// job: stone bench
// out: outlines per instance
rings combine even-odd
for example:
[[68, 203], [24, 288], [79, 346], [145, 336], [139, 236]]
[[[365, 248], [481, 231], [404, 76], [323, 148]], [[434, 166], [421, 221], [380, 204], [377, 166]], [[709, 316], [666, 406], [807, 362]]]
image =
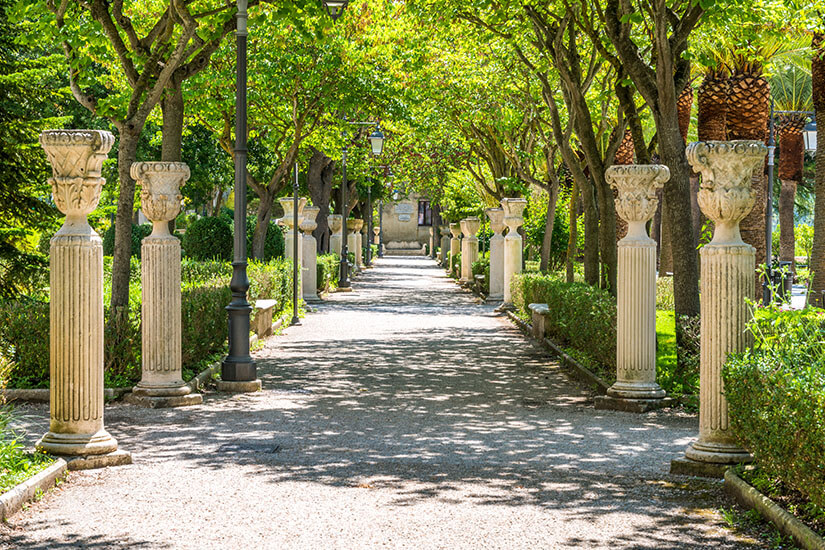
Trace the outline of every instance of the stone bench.
[[277, 304], [277, 300], [257, 300], [253, 307], [254, 317], [253, 326], [253, 330], [257, 336], [261, 339], [272, 335], [273, 314], [274, 308]]
[[545, 315], [549, 313], [549, 308], [547, 304], [539, 303], [529, 304], [528, 308], [531, 312], [532, 322], [532, 336], [540, 340], [545, 337]]

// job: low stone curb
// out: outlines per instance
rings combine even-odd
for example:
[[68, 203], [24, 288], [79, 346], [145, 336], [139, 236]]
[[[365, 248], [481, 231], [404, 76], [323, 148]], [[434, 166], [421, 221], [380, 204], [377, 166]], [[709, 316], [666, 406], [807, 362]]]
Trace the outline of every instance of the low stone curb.
[[[572, 375], [576, 378], [587, 383], [595, 386], [598, 393], [605, 395], [610, 386], [607, 382], [574, 359], [548, 338], [544, 338], [539, 342], [549, 349], [560, 358], [562, 365], [570, 370]], [[529, 336], [532, 332], [532, 325], [521, 319], [511, 311], [506, 311], [507, 316], [524, 332]]]
[[732, 468], [726, 471], [724, 477], [724, 487], [727, 493], [743, 506], [749, 509], [755, 509], [766, 519], [770, 521], [785, 535], [790, 537], [805, 550], [825, 550], [825, 540], [808, 527], [802, 522], [777, 504], [740, 478]]
[[[38, 388], [36, 389], [6, 389], [2, 391], [2, 395], [6, 400], [11, 401], [40, 402], [48, 403], [50, 400], [50, 390], [47, 388]], [[131, 391], [131, 388], [104, 388], [104, 397], [107, 399], [117, 399], [121, 397], [125, 394]]]
[[8, 491], [0, 495], [0, 520], [5, 520], [20, 510], [23, 506], [34, 498], [40, 490], [43, 494], [54, 485], [57, 479], [64, 478], [68, 470], [66, 461], [58, 458], [54, 464], [30, 478], [17, 485]]

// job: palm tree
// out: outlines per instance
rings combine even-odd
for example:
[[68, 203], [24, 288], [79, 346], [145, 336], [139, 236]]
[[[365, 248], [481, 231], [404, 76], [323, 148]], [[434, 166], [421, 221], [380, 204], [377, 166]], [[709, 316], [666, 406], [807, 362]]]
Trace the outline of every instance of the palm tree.
[[[810, 286], [808, 298], [809, 303], [822, 307], [825, 288], [825, 214], [825, 162], [821, 159], [825, 153], [825, 132], [821, 131], [817, 133], [817, 150], [815, 180], [815, 193], [814, 238], [811, 261], [811, 268], [813, 276]], [[815, 33], [812, 42], [813, 55], [812, 60], [812, 101], [816, 114], [817, 127], [825, 128], [825, 33]]]
[[703, 79], [698, 89], [697, 98], [698, 107], [697, 120], [697, 132], [699, 141], [723, 141], [727, 139], [726, 123], [728, 106], [728, 100], [730, 84], [728, 71], [724, 64], [719, 63], [717, 67], [707, 68], [704, 73]]
[[[779, 202], [780, 242], [779, 260], [794, 262], [795, 251], [794, 226], [794, 208], [797, 186], [802, 178], [804, 155], [804, 146], [802, 132], [808, 117], [802, 114], [789, 113], [780, 115], [777, 127], [779, 148], [778, 176], [781, 183]], [[813, 107], [811, 100], [811, 75], [806, 69], [791, 63], [771, 78], [771, 85], [775, 106], [780, 111], [810, 111]]]

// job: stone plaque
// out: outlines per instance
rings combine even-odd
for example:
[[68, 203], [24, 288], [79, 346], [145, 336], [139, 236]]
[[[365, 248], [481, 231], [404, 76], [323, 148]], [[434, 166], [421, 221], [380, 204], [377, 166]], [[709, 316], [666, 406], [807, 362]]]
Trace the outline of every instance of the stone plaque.
[[395, 210], [396, 214], [411, 214], [414, 212], [414, 208], [412, 204], [406, 203], [402, 203], [395, 206]]
[[401, 222], [406, 222], [410, 221], [411, 217], [411, 215], [409, 214], [399, 214], [398, 216], [398, 220]]

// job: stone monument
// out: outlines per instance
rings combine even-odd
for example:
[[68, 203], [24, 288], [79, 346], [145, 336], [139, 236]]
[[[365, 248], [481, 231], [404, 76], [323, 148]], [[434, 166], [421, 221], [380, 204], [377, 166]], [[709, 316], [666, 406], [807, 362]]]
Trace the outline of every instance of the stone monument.
[[312, 232], [317, 228], [316, 218], [321, 208], [314, 206], [306, 206], [303, 210], [303, 217], [300, 223], [300, 228], [303, 233], [302, 258], [302, 262], [303, 268], [302, 272], [303, 298], [306, 302], [319, 302], [320, 300], [317, 294], [317, 242]]
[[452, 237], [450, 241], [450, 252], [448, 258], [448, 263], [446, 267], [451, 277], [453, 274], [453, 258], [457, 257], [460, 252], [461, 242], [461, 229], [459, 223], [450, 223], [449, 227]]
[[343, 215], [333, 214], [328, 216], [328, 223], [330, 231], [330, 252], [337, 254], [340, 258], [342, 250], [342, 236], [343, 232], [342, 228], [343, 222]]
[[504, 228], [504, 210], [501, 208], [488, 208], [485, 211], [490, 221], [491, 228], [493, 235], [490, 240], [489, 250], [490, 270], [489, 292], [487, 301], [492, 302], [502, 302], [504, 298], [504, 244], [505, 238], [503, 234]]
[[110, 132], [95, 130], [47, 130], [40, 135], [40, 143], [45, 151], [52, 169], [52, 176], [49, 180], [56, 207], [66, 215], [63, 225], [50, 241], [50, 430], [36, 444], [37, 450], [69, 458], [69, 469], [84, 469], [131, 463], [131, 454], [118, 450], [117, 441], [104, 429], [104, 371], [103, 249], [101, 239], [88, 223], [87, 217], [97, 206], [105, 179], [101, 177], [102, 164], [115, 141]]
[[[294, 197], [284, 197], [279, 200], [284, 212], [284, 216], [276, 222], [282, 226], [286, 227], [285, 240], [285, 250], [284, 257], [287, 259], [292, 259], [294, 255], [294, 239], [298, 238], [298, 254], [296, 259], [298, 271], [298, 296], [302, 296], [302, 255], [301, 238], [299, 228], [294, 227]], [[307, 198], [299, 198], [298, 203], [298, 223], [299, 227], [303, 216], [303, 211], [307, 202]]]
[[450, 244], [450, 233], [449, 226], [443, 224], [440, 228], [441, 239], [440, 241], [439, 262], [441, 266], [445, 266], [449, 254]]
[[358, 223], [360, 221], [353, 218], [346, 219], [347, 241], [347, 245], [348, 253], [353, 254], [355, 261], [351, 268], [352, 275], [359, 271], [360, 264], [358, 261], [358, 238], [357, 234], [360, 227]]
[[461, 248], [462, 252], [461, 271], [460, 283], [469, 283], [473, 282], [472, 264], [478, 260], [478, 238], [476, 235], [480, 226], [480, 220], [476, 217], [471, 217], [461, 220], [460, 224], [464, 237]]
[[527, 205], [527, 200], [520, 198], [504, 198], [501, 203], [504, 214], [504, 222], [509, 229], [504, 240], [504, 285], [502, 309], [509, 309], [513, 307], [511, 285], [513, 276], [522, 271], [522, 238], [517, 229], [523, 224], [523, 211]]

